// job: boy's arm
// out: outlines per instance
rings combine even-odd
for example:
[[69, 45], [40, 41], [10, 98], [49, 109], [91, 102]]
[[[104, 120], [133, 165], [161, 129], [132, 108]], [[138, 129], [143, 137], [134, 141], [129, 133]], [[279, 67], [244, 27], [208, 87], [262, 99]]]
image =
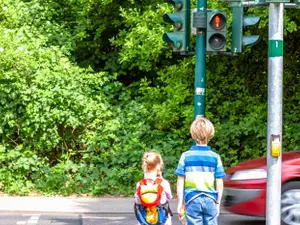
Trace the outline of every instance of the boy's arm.
[[216, 181], [216, 190], [218, 193], [218, 201], [217, 199], [218, 204], [221, 204], [221, 201], [223, 193], [223, 179], [221, 178], [217, 178]]
[[184, 210], [184, 200], [183, 202], [184, 196], [184, 183], [185, 177], [181, 176], [178, 176], [177, 181], [177, 190], [178, 206], [177, 211], [178, 213], [182, 213], [182, 210]]
[[177, 192], [178, 204], [177, 209], [179, 220], [183, 221], [182, 220], [183, 217], [185, 212], [184, 199], [184, 192], [185, 174], [185, 155], [184, 152], [181, 156], [176, 170], [175, 173], [178, 176], [177, 181]]
[[218, 154], [218, 160], [215, 173], [215, 177], [216, 181], [215, 180], [216, 186], [216, 190], [218, 193], [218, 198], [217, 200], [220, 205], [223, 193], [223, 179], [226, 175], [224, 171], [224, 170], [220, 156]]

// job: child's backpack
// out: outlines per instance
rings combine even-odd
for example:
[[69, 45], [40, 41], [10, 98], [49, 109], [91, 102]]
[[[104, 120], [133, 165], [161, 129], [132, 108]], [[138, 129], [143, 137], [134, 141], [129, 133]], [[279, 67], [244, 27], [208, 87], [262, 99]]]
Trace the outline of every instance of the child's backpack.
[[148, 184], [146, 179], [139, 181], [139, 186], [137, 189], [137, 194], [141, 204], [135, 203], [134, 208], [136, 217], [138, 221], [141, 225], [159, 225], [164, 224], [167, 220], [169, 215], [173, 216], [169, 206], [167, 199], [162, 204], [162, 196], [165, 195], [163, 186], [161, 185], [162, 179], [158, 177], [153, 184]]

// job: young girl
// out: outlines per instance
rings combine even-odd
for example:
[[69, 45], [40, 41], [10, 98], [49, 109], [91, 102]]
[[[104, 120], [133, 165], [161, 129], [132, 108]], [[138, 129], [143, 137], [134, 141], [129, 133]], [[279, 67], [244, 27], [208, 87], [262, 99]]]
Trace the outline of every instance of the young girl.
[[[162, 177], [163, 162], [162, 158], [160, 154], [156, 152], [145, 152], [142, 159], [142, 169], [144, 173], [144, 178], [147, 182], [148, 183], [154, 183], [158, 177], [162, 179], [161, 185], [164, 189], [164, 193], [162, 194], [161, 201], [162, 204], [171, 199], [172, 199], [172, 195], [170, 186], [169, 182]], [[135, 202], [140, 205], [140, 199], [136, 192], [135, 197]], [[169, 215], [167, 220], [165, 224], [163, 225], [171, 225], [171, 216]], [[137, 190], [140, 185], [139, 181], [136, 186]]]

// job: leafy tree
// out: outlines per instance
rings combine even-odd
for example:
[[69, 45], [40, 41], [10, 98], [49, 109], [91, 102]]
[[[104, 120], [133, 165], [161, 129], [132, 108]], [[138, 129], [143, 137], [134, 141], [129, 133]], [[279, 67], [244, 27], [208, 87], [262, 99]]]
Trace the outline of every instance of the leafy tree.
[[[174, 29], [162, 21], [162, 14], [172, 11], [172, 7], [161, 0], [131, 1], [104, 0], [0, 0], [0, 134], [0, 191], [15, 194], [27, 194], [33, 191], [49, 194], [87, 193], [92, 195], [113, 194], [132, 194], [137, 180], [141, 177], [140, 160], [144, 151], [155, 150], [161, 152], [166, 163], [164, 176], [175, 185], [174, 171], [180, 154], [191, 146], [189, 127], [193, 119], [193, 104], [195, 56], [184, 57], [176, 53], [162, 40], [162, 33]], [[261, 41], [237, 57], [206, 55], [207, 89], [206, 116], [214, 122], [217, 132], [210, 144], [221, 155], [226, 168], [243, 160], [263, 156], [266, 151], [267, 115], [267, 77], [268, 9], [248, 9], [247, 14], [261, 16], [260, 26], [249, 30], [249, 34], [260, 34]], [[297, 49], [299, 12], [295, 9], [290, 9], [285, 13], [284, 92], [284, 150], [288, 151], [299, 147], [299, 110], [297, 106], [299, 102], [299, 70]], [[224, 2], [208, 1], [209, 8], [226, 11], [228, 15], [228, 50], [230, 50], [231, 10]], [[196, 47], [192, 36], [192, 48]], [[197, 1], [191, 1], [194, 7]]]

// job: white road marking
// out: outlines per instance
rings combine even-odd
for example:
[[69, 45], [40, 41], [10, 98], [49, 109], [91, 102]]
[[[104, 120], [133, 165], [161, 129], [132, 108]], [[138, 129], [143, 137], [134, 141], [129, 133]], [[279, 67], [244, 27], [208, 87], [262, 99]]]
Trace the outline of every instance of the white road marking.
[[41, 215], [32, 215], [27, 222], [27, 224], [37, 224], [38, 223], [38, 219], [39, 219]]
[[127, 218], [125, 217], [108, 217], [98, 216], [82, 215], [83, 220], [84, 219], [88, 219], [101, 220], [123, 220]]
[[24, 225], [28, 222], [24, 221], [17, 221], [17, 223], [15, 224], [20, 225]]
[[30, 217], [30, 220], [38, 220], [39, 219], [41, 215], [34, 215]]

